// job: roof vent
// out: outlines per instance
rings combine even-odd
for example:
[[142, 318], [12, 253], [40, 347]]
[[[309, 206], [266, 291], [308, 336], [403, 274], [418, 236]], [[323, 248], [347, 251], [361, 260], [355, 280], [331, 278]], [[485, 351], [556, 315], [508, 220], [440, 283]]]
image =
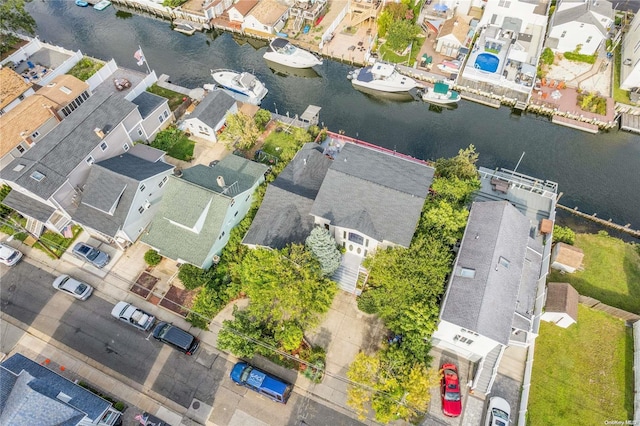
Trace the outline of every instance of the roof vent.
[[101, 139], [103, 139], [105, 136], [105, 134], [102, 129], [98, 128], [95, 128], [94, 131], [97, 136]]
[[222, 188], [226, 187], [225, 186], [225, 182], [223, 176], [218, 176], [217, 179], [217, 184]]
[[62, 392], [59, 392], [56, 397], [58, 399], [66, 403], [68, 403], [71, 401], [72, 397]]
[[183, 176], [182, 175], [182, 169], [178, 167], [176, 167], [173, 172], [174, 176], [179, 177]]

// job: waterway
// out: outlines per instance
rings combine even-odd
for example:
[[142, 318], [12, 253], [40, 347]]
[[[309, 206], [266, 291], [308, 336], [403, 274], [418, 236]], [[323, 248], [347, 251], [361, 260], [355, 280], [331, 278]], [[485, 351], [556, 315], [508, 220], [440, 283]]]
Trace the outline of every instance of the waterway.
[[514, 116], [508, 108], [495, 109], [463, 100], [453, 110], [430, 107], [427, 103], [403, 102], [377, 97], [354, 90], [346, 75], [353, 67], [347, 64], [326, 60], [317, 70], [319, 77], [307, 78], [273, 73], [262, 58], [266, 47], [256, 48], [245, 41], [234, 39], [231, 34], [197, 33], [190, 37], [171, 30], [170, 23], [142, 16], [118, 13], [113, 5], [104, 11], [77, 7], [72, 0], [35, 0], [27, 5], [27, 9], [37, 21], [39, 39], [106, 60], [113, 58], [121, 66], [144, 71], [147, 67], [138, 67], [133, 55], [140, 45], [150, 66], [158, 74], [168, 74], [173, 83], [193, 88], [212, 82], [209, 70], [219, 68], [251, 71], [267, 85], [269, 92], [261, 107], [280, 113], [301, 114], [309, 103], [322, 107], [319, 119], [332, 131], [342, 130], [348, 135], [423, 159], [433, 159], [455, 155], [459, 149], [474, 144], [480, 155], [478, 164], [490, 168], [502, 167], [514, 168], [523, 152], [526, 152], [517, 170], [537, 178], [557, 182], [563, 195], [561, 203], [624, 225], [630, 223], [636, 229], [640, 228], [640, 136], [618, 131], [594, 135], [552, 124], [546, 118], [533, 115]]

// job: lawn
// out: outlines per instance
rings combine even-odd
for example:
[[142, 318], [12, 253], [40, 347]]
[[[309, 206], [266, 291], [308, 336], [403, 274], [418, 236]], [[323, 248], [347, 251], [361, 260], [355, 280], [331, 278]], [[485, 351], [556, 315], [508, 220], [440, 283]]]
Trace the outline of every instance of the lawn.
[[283, 131], [272, 131], [267, 137], [261, 149], [268, 154], [275, 157], [280, 158], [280, 155], [283, 151], [292, 149], [297, 150], [298, 148], [298, 144], [295, 139], [292, 135]]
[[577, 234], [575, 245], [584, 251], [583, 270], [572, 274], [562, 274], [554, 270], [549, 276], [549, 282], [568, 282], [582, 295], [592, 297], [604, 303], [633, 313], [640, 314], [640, 254], [634, 246], [619, 239], [600, 234]]
[[613, 92], [613, 96], [615, 101], [627, 104], [631, 103], [629, 95], [629, 91], [626, 91], [620, 88], [620, 72], [622, 59], [621, 56], [621, 48], [619, 45], [614, 52], [614, 75]]
[[[411, 46], [411, 52], [406, 55], [401, 56], [396, 53], [392, 49], [388, 48], [386, 44], [382, 44], [379, 49], [380, 57], [384, 60], [389, 62], [411, 66], [415, 63], [417, 56], [420, 51], [422, 46], [426, 39], [425, 37], [417, 37], [413, 42]], [[407, 65], [407, 60], [409, 62]]]
[[174, 126], [171, 126], [166, 129], [158, 133], [151, 146], [166, 152], [171, 157], [184, 161], [190, 161], [193, 157], [195, 142], [189, 139], [189, 138], [185, 133]]
[[191, 140], [186, 137], [180, 139], [168, 149], [167, 154], [168, 155], [174, 158], [185, 161], [190, 161], [193, 157], [195, 142]]
[[83, 57], [74, 67], [69, 70], [68, 74], [72, 75], [80, 80], [85, 81], [89, 79], [93, 75], [104, 65], [104, 63], [87, 57]]
[[625, 421], [633, 419], [633, 341], [631, 328], [626, 327], [624, 322], [604, 313], [579, 305], [578, 322], [566, 329], [547, 322], [541, 322], [540, 334], [536, 341], [532, 380], [527, 417], [527, 426], [547, 425], [561, 426], [586, 425], [604, 425], [607, 420]]
[[155, 84], [147, 89], [149, 92], [168, 99], [169, 107], [171, 111], [175, 111], [182, 103], [185, 96], [186, 95], [161, 87]]

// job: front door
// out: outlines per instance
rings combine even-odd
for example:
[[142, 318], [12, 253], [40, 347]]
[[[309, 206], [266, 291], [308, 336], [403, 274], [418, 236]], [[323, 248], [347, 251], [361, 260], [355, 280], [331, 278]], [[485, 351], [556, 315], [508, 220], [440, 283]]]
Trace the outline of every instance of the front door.
[[347, 252], [355, 254], [359, 256], [363, 257], [367, 255], [367, 249], [369, 241], [366, 237], [354, 232], [348, 232], [347, 241], [344, 242]]

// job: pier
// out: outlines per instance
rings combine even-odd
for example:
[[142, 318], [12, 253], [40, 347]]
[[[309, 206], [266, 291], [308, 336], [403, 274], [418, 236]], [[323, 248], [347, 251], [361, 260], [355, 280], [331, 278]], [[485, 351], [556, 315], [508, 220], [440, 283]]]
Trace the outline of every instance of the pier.
[[596, 214], [589, 214], [578, 211], [578, 207], [572, 208], [559, 204], [557, 204], [556, 207], [562, 210], [567, 211], [582, 218], [592, 221], [599, 224], [616, 230], [622, 232], [626, 233], [636, 238], [640, 238], [640, 230], [637, 230], [630, 228], [630, 224], [623, 226], [612, 222], [611, 219], [607, 220], [602, 219], [596, 216]]

